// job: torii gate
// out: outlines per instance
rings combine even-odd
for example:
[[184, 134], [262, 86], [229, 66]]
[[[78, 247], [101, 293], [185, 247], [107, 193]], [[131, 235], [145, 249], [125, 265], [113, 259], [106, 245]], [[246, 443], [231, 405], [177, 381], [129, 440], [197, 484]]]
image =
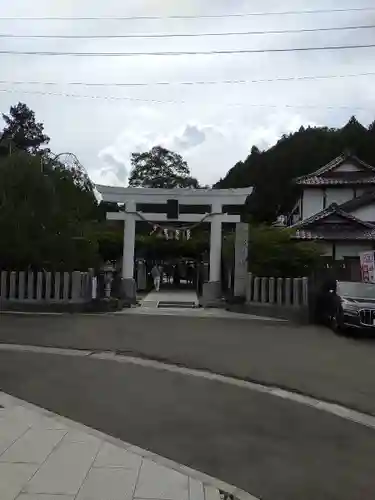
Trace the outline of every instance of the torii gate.
[[[173, 222], [192, 223], [209, 222], [211, 226], [209, 281], [204, 288], [204, 293], [206, 300], [214, 300], [221, 296], [221, 266], [222, 244], [222, 223], [237, 223], [236, 246], [246, 244], [240, 232], [248, 229], [240, 226], [240, 215], [229, 215], [222, 210], [224, 206], [242, 206], [254, 188], [218, 190], [212, 189], [164, 189], [142, 188], [127, 188], [95, 185], [102, 197], [103, 201], [124, 204], [125, 208], [124, 212], [107, 213], [107, 220], [124, 220], [124, 243], [122, 273], [124, 294], [128, 299], [135, 300], [136, 290], [134, 278], [134, 265], [135, 231], [137, 221], [146, 220], [150, 222]], [[180, 213], [179, 207], [184, 206], [184, 212], [188, 211], [187, 206], [203, 206], [207, 211], [201, 214], [193, 213]], [[148, 213], [144, 207], [150, 204], [165, 207], [165, 213]], [[241, 268], [247, 267], [242, 261], [246, 260], [247, 255], [242, 259]], [[242, 252], [236, 248], [236, 255]], [[143, 211], [139, 210], [142, 204]], [[237, 268], [241, 264], [237, 262]]]

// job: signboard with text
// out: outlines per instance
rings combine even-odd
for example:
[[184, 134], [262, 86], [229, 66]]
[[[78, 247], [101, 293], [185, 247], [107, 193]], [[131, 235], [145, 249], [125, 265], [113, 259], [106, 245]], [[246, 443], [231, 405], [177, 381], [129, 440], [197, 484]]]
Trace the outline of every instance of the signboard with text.
[[364, 252], [360, 254], [360, 260], [361, 272], [362, 282], [367, 283], [375, 283], [375, 253], [373, 250], [368, 252]]

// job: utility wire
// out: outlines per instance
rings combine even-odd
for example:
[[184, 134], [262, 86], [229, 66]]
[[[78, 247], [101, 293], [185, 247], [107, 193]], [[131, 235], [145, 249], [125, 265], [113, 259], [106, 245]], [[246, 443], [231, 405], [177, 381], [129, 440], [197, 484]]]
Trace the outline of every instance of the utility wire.
[[67, 35], [23, 34], [0, 33], [0, 38], [21, 39], [146, 39], [169, 38], [209, 37], [234, 36], [245, 36], [268, 35], [290, 34], [307, 33], [322, 32], [341, 31], [358, 30], [375, 29], [375, 24], [371, 25], [360, 25], [320, 28], [306, 28], [298, 29], [276, 30], [255, 31], [235, 32], [219, 32], [187, 33], [157, 33], [151, 34], [99, 35]]
[[0, 93], [20, 93], [33, 95], [50, 96], [56, 96], [74, 98], [79, 98], [97, 100], [125, 101], [144, 102], [159, 104], [185, 104], [185, 101], [166, 100], [146, 99], [133, 97], [123, 96], [110, 96], [88, 95], [84, 95], [71, 93], [55, 92], [35, 91], [31, 90], [9, 89], [0, 89]]
[[101, 82], [76, 82], [72, 81], [66, 82], [34, 81], [22, 81], [0, 80], [0, 85], [13, 85], [11, 86], [25, 85], [64, 86], [102, 87], [140, 87], [163, 86], [193, 86], [216, 85], [244, 85], [258, 83], [285, 82], [296, 81], [309, 81], [333, 79], [339, 79], [375, 76], [375, 72], [358, 73], [335, 75], [318, 75], [292, 76], [268, 78], [247, 80], [241, 80], [197, 81], [188, 81], [170, 82], [166, 81], [152, 82], [139, 82], [129, 83], [111, 82], [107, 83]]
[[206, 19], [229, 18], [236, 18], [262, 16], [276, 16], [299, 15], [308, 15], [332, 13], [366, 12], [367, 11], [375, 11], [375, 6], [366, 6], [362, 7], [328, 9], [308, 10], [273, 11], [267, 12], [234, 13], [218, 14], [196, 15], [182, 15], [160, 16], [101, 16], [79, 17], [58, 16], [32, 17], [17, 17], [13, 16], [1, 17], [0, 21], [90, 21], [94, 20], [113, 21], [161, 20], [170, 19]]
[[34, 51], [0, 50], [0, 55], [18, 55], [41, 56], [66, 56], [89, 57], [122, 57], [157, 56], [176, 56], [199, 55], [217, 55], [240, 54], [278, 53], [298, 52], [319, 51], [333, 51], [355, 49], [360, 49], [375, 48], [375, 43], [371, 44], [360, 44], [336, 46], [307, 47], [287, 48], [257, 49], [216, 50], [204, 51], [175, 51], [171, 52], [167, 51], [159, 52], [90, 52]]
[[[11, 89], [0, 89], [0, 93], [20, 93], [33, 95], [50, 96], [55, 96], [71, 98], [78, 98], [96, 100], [125, 101], [145, 102], [159, 104], [187, 104], [191, 105], [191, 102], [183, 101], [176, 101], [172, 100], [166, 101], [150, 99], [136, 98], [125, 96], [108, 96], [86, 95], [67, 93], [60, 93], [37, 91], [27, 91]], [[229, 103], [224, 105], [227, 107], [240, 107], [263, 108], [273, 108], [277, 109], [279, 108], [302, 109], [328, 109], [333, 110], [337, 109], [356, 110], [361, 110], [368, 111], [369, 107], [362, 107], [342, 105], [334, 106], [307, 105], [301, 104], [302, 105], [294, 104], [293, 105], [287, 104], [277, 104], [247, 103], [241, 102], [243, 103]]]

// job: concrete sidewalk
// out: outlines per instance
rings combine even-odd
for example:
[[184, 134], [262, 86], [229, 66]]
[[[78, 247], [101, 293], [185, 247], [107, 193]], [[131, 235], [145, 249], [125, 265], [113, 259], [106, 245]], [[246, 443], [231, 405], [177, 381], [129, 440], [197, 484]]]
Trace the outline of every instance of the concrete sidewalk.
[[[233, 487], [161, 457], [78, 424], [0, 392], [0, 500], [131, 500], [135, 499], [172, 500], [219, 500], [227, 497], [217, 486], [233, 491]], [[250, 495], [240, 492], [239, 497], [243, 499], [254, 499]]]
[[[297, 395], [291, 400], [276, 392], [260, 392], [243, 386], [239, 381], [229, 384], [209, 374], [205, 377], [189, 375], [187, 371], [177, 367], [171, 371], [161, 367], [141, 365], [140, 360], [134, 359], [137, 364], [108, 358], [105, 353], [94, 355], [73, 355], [69, 350], [63, 355], [48, 353], [5, 351], [0, 353], [0, 389], [129, 443], [158, 454], [158, 463], [173, 468], [168, 462], [159, 462], [162, 456], [235, 485], [263, 500], [375, 500], [374, 470], [375, 442], [374, 429], [337, 416], [339, 408], [332, 405], [332, 412], [323, 411], [319, 401], [313, 406], [301, 403]], [[228, 488], [193, 475], [189, 472], [190, 477], [224, 490]], [[233, 494], [241, 499], [237, 489]], [[184, 468], [177, 471], [185, 474]]]

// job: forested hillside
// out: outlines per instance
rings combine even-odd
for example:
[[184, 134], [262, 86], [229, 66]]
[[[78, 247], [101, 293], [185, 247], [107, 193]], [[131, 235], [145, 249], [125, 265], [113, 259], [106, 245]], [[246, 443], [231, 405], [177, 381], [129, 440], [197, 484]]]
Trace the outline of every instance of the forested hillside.
[[298, 193], [292, 182], [294, 178], [314, 171], [332, 160], [346, 150], [350, 150], [366, 162], [375, 165], [375, 121], [368, 129], [359, 123], [353, 116], [348, 123], [341, 129], [334, 129], [323, 127], [316, 127], [302, 128], [297, 132], [281, 138], [276, 145], [265, 151], [260, 151], [257, 147], [253, 147], [247, 159], [236, 164], [228, 173], [225, 178], [220, 180], [214, 187], [219, 188], [236, 188], [250, 186], [254, 186], [254, 192], [247, 202], [247, 209], [253, 220], [261, 222], [273, 222], [279, 215], [288, 213], [293, 207]]

